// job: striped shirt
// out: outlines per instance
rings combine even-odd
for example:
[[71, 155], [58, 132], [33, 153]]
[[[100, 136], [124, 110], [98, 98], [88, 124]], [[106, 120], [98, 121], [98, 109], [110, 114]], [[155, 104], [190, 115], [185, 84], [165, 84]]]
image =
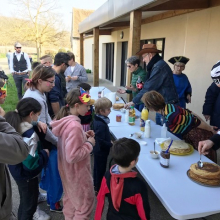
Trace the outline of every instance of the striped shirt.
[[192, 112], [187, 109], [184, 109], [179, 106], [172, 104], [166, 104], [165, 107], [165, 114], [164, 116], [166, 120], [166, 124], [169, 129], [170, 132], [173, 133], [177, 134], [181, 134], [183, 135], [187, 133], [192, 129], [199, 126], [201, 122], [198, 118], [191, 113]]

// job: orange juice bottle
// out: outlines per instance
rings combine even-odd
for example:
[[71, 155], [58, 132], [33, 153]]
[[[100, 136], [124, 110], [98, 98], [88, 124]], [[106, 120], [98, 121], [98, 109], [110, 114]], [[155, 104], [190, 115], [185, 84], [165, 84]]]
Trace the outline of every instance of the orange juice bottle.
[[130, 110], [129, 111], [129, 123], [128, 121], [129, 125], [135, 125], [135, 111], [134, 106], [131, 106]]
[[145, 106], [142, 110], [141, 114], [140, 125], [140, 130], [144, 132], [145, 130], [145, 122], [148, 118], [148, 111], [146, 107]]

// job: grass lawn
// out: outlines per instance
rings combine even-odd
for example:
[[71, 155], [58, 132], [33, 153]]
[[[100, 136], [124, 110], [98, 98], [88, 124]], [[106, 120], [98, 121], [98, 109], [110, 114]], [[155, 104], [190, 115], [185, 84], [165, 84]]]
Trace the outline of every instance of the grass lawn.
[[6, 112], [10, 111], [15, 110], [16, 106], [18, 102], [17, 91], [14, 81], [14, 80], [11, 74], [8, 75], [9, 78], [7, 88], [7, 95], [5, 103], [2, 105], [1, 106], [4, 110]]

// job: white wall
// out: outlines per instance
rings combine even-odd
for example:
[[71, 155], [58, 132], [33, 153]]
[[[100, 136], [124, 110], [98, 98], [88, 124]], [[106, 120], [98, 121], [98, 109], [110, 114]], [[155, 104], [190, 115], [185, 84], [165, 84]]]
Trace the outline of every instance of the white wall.
[[[165, 47], [164, 60], [167, 61], [170, 57], [182, 55], [191, 59], [188, 63], [184, 72], [188, 77], [191, 83], [193, 92], [192, 99], [192, 103], [186, 106], [191, 110], [202, 116], [202, 108], [206, 91], [211, 84], [210, 71], [212, 67], [220, 58], [220, 42], [219, 44], [220, 34], [219, 28], [220, 20], [220, 6], [211, 8], [163, 20], [143, 25], [142, 24], [141, 36], [141, 40], [148, 39], [165, 38]], [[105, 74], [105, 67], [104, 44], [113, 42], [115, 43], [114, 64], [114, 85], [117, 86], [120, 84], [120, 77], [117, 75], [121, 73], [119, 67], [121, 64], [121, 42], [124, 41], [128, 41], [129, 37], [129, 28], [124, 30], [124, 37], [121, 41], [120, 35], [121, 31], [114, 31], [111, 36], [100, 36], [100, 53], [99, 57], [100, 71], [100, 77], [104, 78]], [[91, 54], [91, 52], [87, 52], [92, 48], [91, 44], [92, 38], [85, 39], [85, 57], [86, 59], [87, 54]], [[91, 64], [91, 56], [89, 60], [85, 59], [85, 62], [85, 67]]]

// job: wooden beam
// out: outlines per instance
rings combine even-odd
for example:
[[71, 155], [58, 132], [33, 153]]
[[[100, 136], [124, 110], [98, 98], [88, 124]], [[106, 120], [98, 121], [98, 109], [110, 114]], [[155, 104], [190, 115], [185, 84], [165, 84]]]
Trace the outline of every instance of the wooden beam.
[[142, 20], [142, 25], [144, 24], [151, 23], [157, 21], [162, 20], [173, 17], [178, 16], [184, 14], [194, 12], [199, 10], [191, 9], [189, 10], [174, 10], [166, 12], [153, 16], [147, 18]]
[[162, 4], [146, 9], [142, 9], [142, 11], [157, 11], [174, 10], [191, 9], [201, 9], [208, 8], [209, 6], [209, 0], [170, 0], [170, 1], [162, 3]]
[[158, 0], [156, 1], [155, 1], [141, 8], [142, 11], [147, 11], [147, 10], [162, 4], [171, 1], [169, 0]]
[[130, 22], [129, 21], [126, 21], [122, 22], [115, 22], [105, 25], [100, 28], [104, 28], [111, 27], [113, 28], [116, 27], [120, 27], [129, 26]]
[[80, 63], [83, 67], [84, 65], [84, 41], [83, 34], [80, 34]]
[[[112, 33], [111, 29], [105, 29], [107, 30], [103, 29], [105, 30], [99, 29], [99, 35], [111, 35], [111, 31]], [[89, 32], [87, 32], [86, 35], [93, 35], [93, 31]]]
[[94, 65], [93, 69], [94, 73], [93, 78], [93, 86], [99, 86], [99, 28], [97, 27], [93, 29], [94, 46], [93, 57]]
[[210, 4], [209, 2], [210, 6], [209, 4], [210, 7], [215, 7], [220, 5], [220, 0], [210, 0]]
[[[130, 12], [130, 31], [129, 36], [128, 53], [128, 57], [130, 57], [136, 54], [140, 49], [140, 42], [141, 32], [141, 28], [142, 12], [138, 10], [137, 10]], [[127, 80], [127, 85], [130, 85], [131, 81], [131, 73], [128, 69]], [[127, 98], [130, 102], [131, 99], [131, 97], [129, 94]]]

